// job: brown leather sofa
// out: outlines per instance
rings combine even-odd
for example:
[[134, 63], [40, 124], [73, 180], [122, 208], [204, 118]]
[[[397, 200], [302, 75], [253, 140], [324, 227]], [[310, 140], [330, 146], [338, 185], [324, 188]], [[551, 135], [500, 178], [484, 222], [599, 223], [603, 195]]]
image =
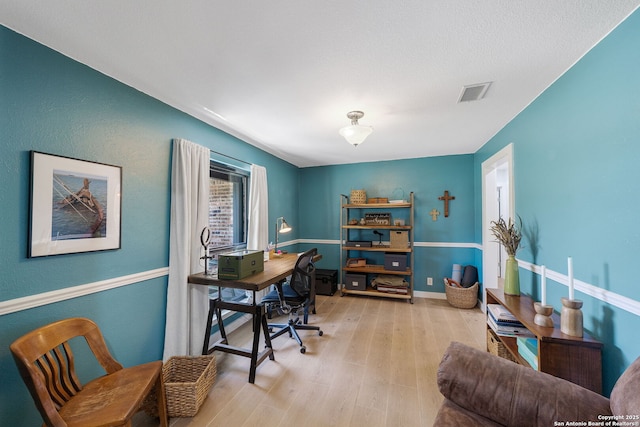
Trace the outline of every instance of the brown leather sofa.
[[452, 342], [445, 353], [439, 367], [437, 377], [439, 389], [445, 399], [437, 415], [434, 426], [510, 426], [599, 425], [640, 425], [640, 358], [633, 362], [616, 383], [609, 399], [565, 380], [545, 374], [457, 342]]

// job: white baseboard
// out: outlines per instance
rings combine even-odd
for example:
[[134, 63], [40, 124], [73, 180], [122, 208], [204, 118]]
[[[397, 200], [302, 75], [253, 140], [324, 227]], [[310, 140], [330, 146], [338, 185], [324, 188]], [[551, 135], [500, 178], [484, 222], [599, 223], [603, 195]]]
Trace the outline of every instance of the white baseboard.
[[414, 297], [419, 298], [437, 299], [442, 300], [446, 300], [446, 294], [444, 293], [434, 292], [418, 291], [414, 291]]

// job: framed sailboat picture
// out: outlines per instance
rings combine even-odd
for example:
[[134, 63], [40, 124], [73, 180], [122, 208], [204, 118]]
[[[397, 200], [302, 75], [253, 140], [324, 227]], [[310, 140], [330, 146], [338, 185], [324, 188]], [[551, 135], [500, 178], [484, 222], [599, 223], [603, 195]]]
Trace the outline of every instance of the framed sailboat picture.
[[121, 244], [121, 199], [122, 171], [121, 167], [32, 151], [31, 156], [31, 216], [28, 257], [35, 257], [115, 249], [119, 249]]

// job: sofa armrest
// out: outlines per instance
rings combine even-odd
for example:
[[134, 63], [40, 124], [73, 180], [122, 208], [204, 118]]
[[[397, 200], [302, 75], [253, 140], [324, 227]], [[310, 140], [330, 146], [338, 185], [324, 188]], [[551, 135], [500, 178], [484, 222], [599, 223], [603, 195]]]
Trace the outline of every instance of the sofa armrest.
[[503, 425], [510, 426], [522, 426], [529, 425], [552, 426], [555, 421], [598, 421], [598, 415], [611, 415], [609, 399], [570, 382], [532, 369], [453, 341], [445, 352], [439, 367], [437, 377], [439, 390], [447, 398], [458, 405]]

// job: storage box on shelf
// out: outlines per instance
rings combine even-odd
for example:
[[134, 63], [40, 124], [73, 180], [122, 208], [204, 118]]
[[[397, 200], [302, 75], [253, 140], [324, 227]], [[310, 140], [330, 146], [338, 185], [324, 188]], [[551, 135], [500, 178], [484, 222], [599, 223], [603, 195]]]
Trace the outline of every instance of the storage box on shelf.
[[[499, 304], [511, 313], [515, 319], [520, 322], [537, 342], [537, 365], [538, 370], [567, 380], [598, 393], [602, 393], [602, 352], [603, 344], [585, 333], [583, 337], [574, 337], [562, 333], [560, 329], [560, 317], [556, 314], [552, 314], [555, 327], [543, 327], [534, 323], [535, 312], [532, 299], [525, 295], [517, 296], [505, 295], [500, 289], [487, 289], [486, 304]], [[518, 335], [506, 336], [492, 334], [495, 338], [510, 355], [515, 362], [526, 366], [532, 366], [521, 353], [518, 347]], [[488, 335], [487, 346], [489, 352], [495, 345], [490, 335]], [[487, 324], [488, 333], [494, 331]]]
[[409, 244], [408, 235], [408, 231], [390, 230], [390, 247], [396, 249], [403, 249], [407, 248]]
[[[413, 268], [414, 264], [413, 256], [414, 194], [410, 193], [409, 201], [398, 203], [370, 203], [353, 203], [346, 194], [341, 196], [341, 218], [340, 241], [341, 265], [339, 279], [342, 284], [341, 294], [364, 295], [401, 299], [413, 302]], [[408, 284], [406, 292], [380, 292], [370, 286], [371, 280], [378, 274], [383, 274], [404, 276]], [[389, 245], [364, 239], [366, 232], [375, 231], [389, 233]], [[370, 264], [367, 255], [367, 263], [354, 265], [346, 260], [362, 257], [362, 252], [367, 252], [376, 263]], [[354, 282], [352, 274], [360, 274]], [[359, 221], [367, 217], [369, 221]], [[362, 276], [364, 276], [364, 286], [362, 286]]]
[[397, 271], [406, 271], [407, 267], [407, 257], [405, 254], [385, 253], [384, 256], [384, 267], [386, 270]]
[[344, 283], [346, 289], [353, 290], [358, 290], [362, 291], [366, 290], [366, 278], [367, 280], [366, 274], [350, 273], [346, 273]]

